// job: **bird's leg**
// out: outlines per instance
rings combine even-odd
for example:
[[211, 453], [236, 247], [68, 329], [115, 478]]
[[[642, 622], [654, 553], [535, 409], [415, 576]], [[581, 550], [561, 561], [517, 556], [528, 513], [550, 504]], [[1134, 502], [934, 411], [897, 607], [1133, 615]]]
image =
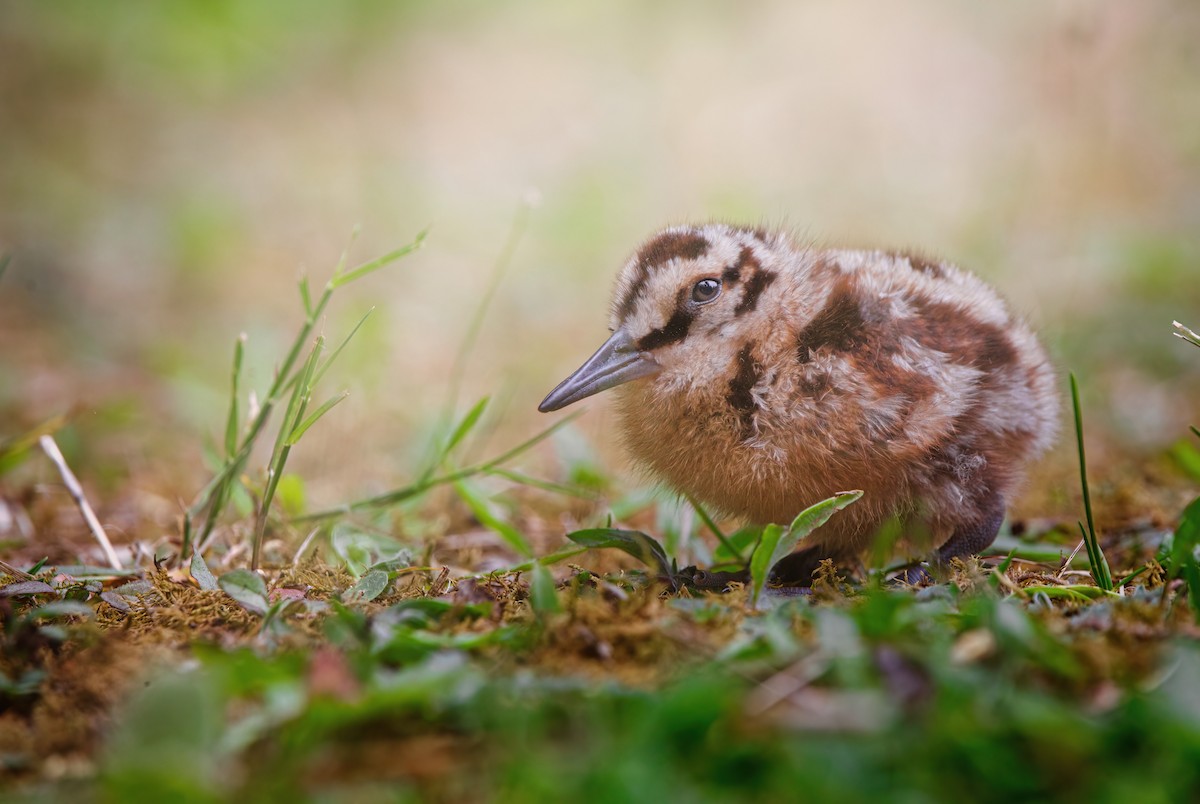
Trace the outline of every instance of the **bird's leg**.
[[827, 548], [811, 547], [793, 553], [783, 558], [774, 566], [771, 577], [774, 582], [788, 585], [811, 586], [814, 574], [823, 560], [830, 557]]
[[[983, 515], [976, 519], [958, 526], [950, 538], [936, 551], [933, 561], [935, 567], [943, 568], [948, 567], [952, 559], [976, 555], [989, 547], [994, 541], [1004, 520], [1005, 508], [1003, 500], [998, 497], [993, 499]], [[916, 584], [930, 578], [929, 573], [922, 565], [908, 569], [903, 577], [909, 584]]]
[[959, 526], [948, 541], [936, 551], [936, 563], [947, 566], [952, 559], [979, 554], [993, 543], [1003, 522], [1005, 514], [1005, 507], [1002, 499], [995, 498], [983, 516], [969, 523]]

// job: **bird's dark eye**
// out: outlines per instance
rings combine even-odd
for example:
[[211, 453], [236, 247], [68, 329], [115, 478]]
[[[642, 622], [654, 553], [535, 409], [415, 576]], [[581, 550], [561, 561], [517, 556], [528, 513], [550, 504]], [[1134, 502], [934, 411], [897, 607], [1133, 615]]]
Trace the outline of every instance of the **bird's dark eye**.
[[711, 301], [718, 296], [721, 288], [721, 284], [719, 280], [712, 278], [707, 278], [697, 282], [692, 291], [692, 301], [699, 303], [706, 303]]

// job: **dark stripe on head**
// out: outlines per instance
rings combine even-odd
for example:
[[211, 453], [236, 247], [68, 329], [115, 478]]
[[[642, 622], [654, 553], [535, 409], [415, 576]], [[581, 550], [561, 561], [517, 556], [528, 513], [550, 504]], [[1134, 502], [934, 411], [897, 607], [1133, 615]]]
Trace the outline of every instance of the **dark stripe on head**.
[[752, 392], [753, 387], [761, 380], [763, 367], [752, 355], [755, 344], [751, 342], [742, 347], [737, 358], [737, 373], [730, 381], [726, 401], [738, 414], [741, 422], [742, 437], [746, 438], [753, 434], [754, 426], [754, 415], [757, 409]]
[[676, 258], [695, 259], [707, 253], [709, 242], [701, 235], [687, 231], [663, 233], [653, 238], [642, 247], [636, 258], [636, 274], [624, 297], [620, 301], [617, 308], [619, 320], [624, 320], [632, 311], [645, 288], [651, 271], [655, 268]]
[[813, 352], [825, 347], [840, 352], [853, 351], [867, 342], [866, 325], [858, 299], [843, 285], [834, 289], [826, 305], [797, 336], [797, 358], [800, 363], [809, 363]]
[[675, 311], [665, 325], [648, 333], [637, 342], [638, 350], [648, 351], [681, 341], [686, 337], [694, 317], [694, 312], [681, 305]]
[[748, 268], [750, 272], [749, 277], [745, 279], [745, 288], [742, 296], [734, 310], [735, 317], [739, 317], [744, 314], [755, 310], [760, 296], [763, 292], [776, 278], [776, 273], [764, 270], [758, 260], [754, 257], [752, 249], [746, 247], [742, 249], [739, 259], [740, 273], [744, 277]]

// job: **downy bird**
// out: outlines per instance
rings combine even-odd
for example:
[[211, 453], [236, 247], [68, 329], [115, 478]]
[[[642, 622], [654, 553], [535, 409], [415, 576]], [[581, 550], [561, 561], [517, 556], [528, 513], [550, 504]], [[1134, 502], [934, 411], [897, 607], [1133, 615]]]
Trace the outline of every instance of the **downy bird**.
[[983, 281], [949, 263], [903, 252], [828, 249], [794, 239], [788, 233], [714, 223], [666, 228], [647, 240], [620, 270], [611, 307], [610, 335], [597, 352], [548, 395], [538, 409], [551, 412], [608, 389], [615, 389], [621, 436], [636, 462], [670, 486], [746, 523], [787, 523], [806, 507], [839, 491], [862, 488], [865, 495], [807, 538], [802, 548], [775, 567], [776, 579], [806, 585], [821, 559], [850, 562], [869, 545], [883, 524], [894, 518], [937, 566], [982, 551], [993, 542], [1029, 462], [1050, 446], [1057, 429], [1058, 405], [1054, 370], [1034, 334]]

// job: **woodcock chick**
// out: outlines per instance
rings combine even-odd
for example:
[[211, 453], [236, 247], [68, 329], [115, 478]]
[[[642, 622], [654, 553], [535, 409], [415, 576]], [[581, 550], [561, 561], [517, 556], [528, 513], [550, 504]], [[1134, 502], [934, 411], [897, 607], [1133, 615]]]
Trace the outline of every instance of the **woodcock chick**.
[[619, 273], [611, 314], [611, 335], [595, 354], [548, 395], [538, 409], [548, 413], [618, 385], [617, 408], [626, 445], [637, 460], [671, 486], [723, 512], [756, 523], [788, 523], [802, 509], [841, 490], [862, 489], [865, 495], [809, 537], [805, 548], [776, 565], [776, 578], [806, 584], [821, 558], [844, 562], [860, 554], [887, 520], [897, 516], [914, 543], [927, 543], [937, 564], [979, 552], [992, 544], [1028, 462], [1048, 448], [1057, 428], [1056, 376], [1035, 336], [981, 280], [949, 264], [904, 253], [821, 249], [763, 229], [710, 224], [666, 228], [646, 242]]

